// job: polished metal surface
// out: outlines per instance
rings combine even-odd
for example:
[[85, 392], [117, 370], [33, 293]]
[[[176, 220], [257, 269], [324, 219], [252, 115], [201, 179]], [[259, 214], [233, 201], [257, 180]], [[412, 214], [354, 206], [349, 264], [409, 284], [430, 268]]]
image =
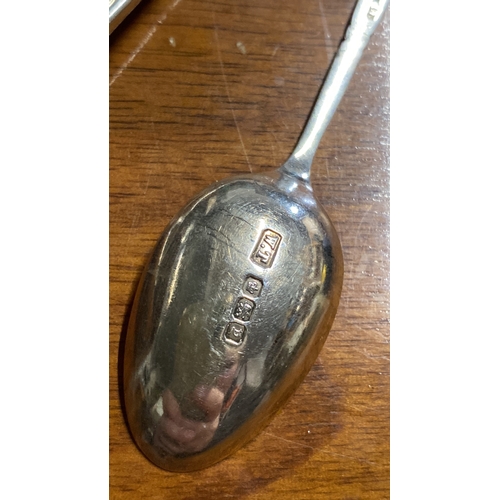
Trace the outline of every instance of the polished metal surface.
[[369, 40], [379, 23], [389, 3], [389, 0], [359, 0], [355, 8], [344, 39], [339, 48], [325, 80], [305, 128], [292, 155], [281, 168], [304, 179], [309, 181], [312, 161], [320, 141], [344, 94], [366, 46]]
[[116, 28], [130, 13], [140, 2], [142, 0], [109, 0], [109, 34], [111, 34]]
[[314, 362], [328, 334], [339, 303], [343, 274], [342, 252], [337, 235], [326, 214], [314, 197], [309, 180], [309, 171], [314, 153], [353, 72], [360, 55], [388, 2], [361, 0], [356, 8], [350, 28], [326, 80], [307, 126], [291, 158], [277, 171], [269, 175], [250, 175], [235, 177], [213, 185], [191, 201], [171, 223], [156, 246], [139, 284], [130, 319], [125, 351], [125, 399], [128, 422], [137, 445], [152, 462], [165, 469], [175, 471], [196, 470], [218, 462], [250, 440], [265, 426], [302, 381]]
[[126, 354], [126, 395], [129, 424], [139, 446], [154, 463], [171, 470], [188, 470], [205, 466], [218, 461], [252, 437], [269, 419], [309, 370], [327, 336], [339, 301], [343, 270], [341, 248], [333, 228], [305, 185], [299, 186], [296, 179], [285, 174], [274, 178], [251, 176], [231, 179], [214, 186], [194, 200], [174, 221], [157, 246], [140, 285], [140, 295], [132, 313], [131, 332]]

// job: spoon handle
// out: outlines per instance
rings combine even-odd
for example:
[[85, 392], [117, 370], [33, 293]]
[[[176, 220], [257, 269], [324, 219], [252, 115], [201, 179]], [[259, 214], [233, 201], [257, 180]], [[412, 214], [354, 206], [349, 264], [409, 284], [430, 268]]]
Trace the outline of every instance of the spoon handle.
[[339, 48], [327, 75], [305, 128], [291, 156], [282, 166], [280, 170], [309, 182], [312, 161], [321, 139], [336, 109], [342, 98], [366, 46], [369, 40], [379, 23], [388, 5], [389, 0], [358, 0], [344, 39]]

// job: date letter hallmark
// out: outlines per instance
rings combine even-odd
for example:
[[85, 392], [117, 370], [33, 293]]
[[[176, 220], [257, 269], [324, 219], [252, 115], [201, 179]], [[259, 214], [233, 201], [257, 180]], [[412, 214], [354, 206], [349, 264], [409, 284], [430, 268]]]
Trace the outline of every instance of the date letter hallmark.
[[227, 325], [225, 332], [225, 338], [228, 343], [237, 346], [243, 342], [245, 334], [246, 329], [244, 325], [238, 323], [232, 322]]
[[251, 255], [251, 260], [255, 263], [262, 267], [267, 268], [271, 267], [282, 239], [281, 235], [270, 229], [264, 230], [255, 247]]

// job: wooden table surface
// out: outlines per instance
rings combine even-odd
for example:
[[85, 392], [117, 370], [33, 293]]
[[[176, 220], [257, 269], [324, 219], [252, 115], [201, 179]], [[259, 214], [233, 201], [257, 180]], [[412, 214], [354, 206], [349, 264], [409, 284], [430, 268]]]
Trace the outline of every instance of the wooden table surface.
[[316, 194], [336, 228], [343, 246], [345, 265], [344, 287], [337, 316], [322, 352], [305, 381], [262, 434], [228, 459], [203, 471], [182, 474], [165, 472], [150, 463], [135, 447], [126, 426], [119, 392], [122, 348], [129, 310], [138, 279], [149, 252], [172, 217], [201, 189], [232, 174], [269, 171], [285, 162], [300, 134], [333, 55], [342, 38], [354, 0], [310, 1], [304, 0], [145, 0], [110, 38], [110, 495], [112, 499], [210, 499], [214, 498], [285, 499], [389, 499], [389, 16], [388, 12], [371, 41], [319, 149], [313, 166], [312, 183]]

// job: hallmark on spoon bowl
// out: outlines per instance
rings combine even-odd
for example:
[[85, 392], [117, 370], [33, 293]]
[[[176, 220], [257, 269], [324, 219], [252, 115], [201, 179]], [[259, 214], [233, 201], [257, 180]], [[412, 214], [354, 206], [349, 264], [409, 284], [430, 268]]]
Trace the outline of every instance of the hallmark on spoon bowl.
[[[250, 321], [253, 312], [256, 306], [254, 301], [245, 297], [239, 297], [234, 308], [232, 313], [233, 319], [246, 323]], [[238, 346], [242, 344], [246, 333], [246, 327], [240, 323], [232, 321], [226, 327], [224, 335], [226, 341], [230, 344]], [[262, 289], [263, 285], [261, 280], [252, 276], [248, 276], [245, 281], [243, 287], [243, 293], [246, 293], [254, 297], [258, 297]]]
[[259, 296], [262, 289], [263, 284], [262, 283], [259, 279], [252, 276], [249, 276], [246, 281], [244, 287], [244, 293], [246, 293], [254, 298]]
[[228, 324], [226, 328], [225, 335], [226, 340], [231, 344], [236, 345], [240, 345], [243, 341], [246, 329], [245, 326], [238, 323], [233, 322]]
[[246, 322], [250, 320], [252, 313], [255, 307], [255, 303], [251, 300], [246, 298], [239, 298], [235, 309], [233, 313], [234, 317], [242, 321]]
[[252, 253], [251, 260], [255, 263], [265, 268], [269, 268], [271, 267], [282, 239], [280, 234], [270, 229], [263, 230], [263, 232], [257, 244]]

